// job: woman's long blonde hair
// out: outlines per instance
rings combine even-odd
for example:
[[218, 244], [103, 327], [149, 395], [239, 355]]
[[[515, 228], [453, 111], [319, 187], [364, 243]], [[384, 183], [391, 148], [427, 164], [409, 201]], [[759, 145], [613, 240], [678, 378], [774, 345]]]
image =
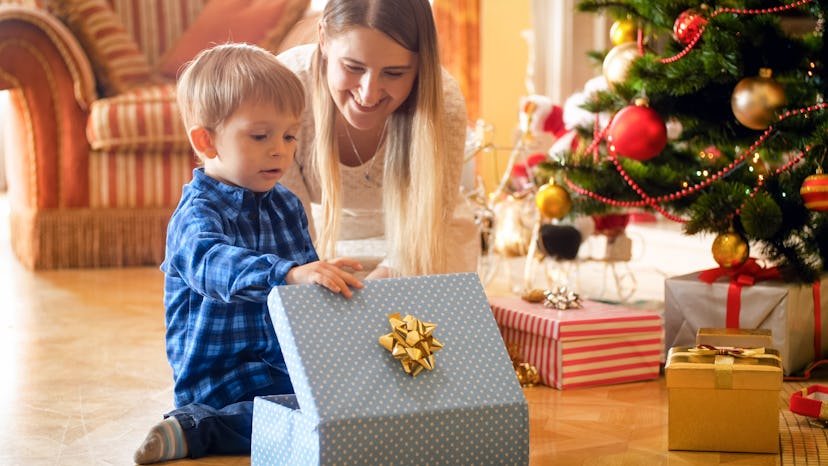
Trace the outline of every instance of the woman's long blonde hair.
[[[436, 29], [428, 0], [328, 0], [321, 19], [326, 37], [334, 37], [356, 26], [368, 27], [384, 33], [405, 48], [418, 54], [417, 78], [408, 99], [388, 118], [385, 142], [385, 161], [383, 179], [383, 201], [386, 238], [388, 242], [390, 264], [403, 276], [442, 273], [446, 272], [446, 228], [453, 208], [450, 204], [454, 188], [448, 178], [449, 162], [444, 135], [444, 111], [442, 101], [442, 71], [439, 58]], [[323, 217], [318, 229], [317, 247], [322, 257], [333, 258], [339, 231], [342, 194], [338, 147], [334, 127], [338, 112], [326, 82], [326, 62], [318, 48], [314, 60], [315, 87], [313, 97], [316, 138], [314, 163], [320, 179]]]

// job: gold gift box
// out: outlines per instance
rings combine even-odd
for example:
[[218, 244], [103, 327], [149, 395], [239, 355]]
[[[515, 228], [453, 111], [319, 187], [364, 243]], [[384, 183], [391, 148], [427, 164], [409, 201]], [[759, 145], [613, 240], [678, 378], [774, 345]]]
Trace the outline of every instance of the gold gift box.
[[776, 350], [769, 349], [763, 350], [767, 355], [757, 358], [694, 354], [690, 347], [673, 347], [669, 351], [665, 369], [668, 392], [668, 450], [683, 450], [767, 453], [779, 453], [778, 419], [779, 399], [783, 377], [781, 361]]

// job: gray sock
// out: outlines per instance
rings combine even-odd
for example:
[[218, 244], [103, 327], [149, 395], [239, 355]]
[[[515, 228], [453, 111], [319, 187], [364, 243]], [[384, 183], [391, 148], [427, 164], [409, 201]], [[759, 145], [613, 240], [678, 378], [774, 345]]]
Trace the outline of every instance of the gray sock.
[[176, 418], [171, 416], [156, 425], [152, 428], [140, 447], [134, 452], [134, 462], [141, 465], [182, 458], [186, 457], [189, 453], [186, 438], [184, 437], [182, 429]]

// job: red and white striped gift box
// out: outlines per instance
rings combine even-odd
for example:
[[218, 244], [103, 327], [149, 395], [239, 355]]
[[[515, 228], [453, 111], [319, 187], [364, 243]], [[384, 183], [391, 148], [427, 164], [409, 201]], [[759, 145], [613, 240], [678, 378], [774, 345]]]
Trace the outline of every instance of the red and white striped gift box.
[[584, 301], [582, 309], [557, 310], [546, 308], [543, 304], [526, 302], [518, 297], [491, 297], [490, 304], [505, 343], [517, 345], [521, 362], [527, 362], [538, 368], [542, 384], [561, 389], [618, 383], [658, 378], [663, 357], [663, 326], [661, 317], [656, 311], [637, 310], [591, 301]]

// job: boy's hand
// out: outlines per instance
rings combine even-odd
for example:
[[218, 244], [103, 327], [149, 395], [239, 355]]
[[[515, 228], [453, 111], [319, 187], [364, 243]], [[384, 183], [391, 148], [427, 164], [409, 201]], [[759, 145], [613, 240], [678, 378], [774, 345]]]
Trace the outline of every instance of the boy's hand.
[[361, 270], [362, 266], [355, 259], [347, 258], [336, 258], [329, 261], [318, 261], [295, 267], [288, 272], [285, 278], [286, 284], [315, 283], [321, 285], [336, 293], [340, 293], [347, 298], [353, 297], [353, 293], [350, 288], [363, 288], [363, 283], [350, 273], [343, 269], [344, 266], [354, 270]]

